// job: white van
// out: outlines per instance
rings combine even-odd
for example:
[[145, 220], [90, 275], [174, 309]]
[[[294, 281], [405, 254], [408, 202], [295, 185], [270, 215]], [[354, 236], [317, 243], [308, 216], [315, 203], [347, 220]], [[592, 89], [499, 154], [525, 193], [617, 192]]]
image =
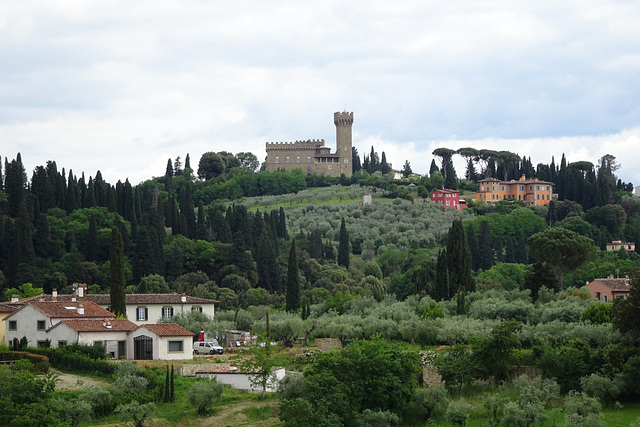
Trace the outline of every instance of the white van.
[[209, 341], [198, 341], [194, 342], [193, 347], [193, 351], [195, 355], [202, 354], [223, 354], [224, 350], [219, 344], [217, 340], [213, 339], [215, 340]]

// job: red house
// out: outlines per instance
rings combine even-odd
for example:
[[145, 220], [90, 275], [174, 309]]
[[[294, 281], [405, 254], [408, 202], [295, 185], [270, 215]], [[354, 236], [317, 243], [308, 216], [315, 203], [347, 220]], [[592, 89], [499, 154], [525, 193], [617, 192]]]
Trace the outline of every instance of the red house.
[[450, 209], [462, 210], [462, 209], [466, 208], [466, 200], [460, 200], [458, 190], [452, 190], [444, 189], [442, 190], [436, 190], [431, 193], [430, 197], [431, 201], [443, 205], [445, 208], [445, 210]]

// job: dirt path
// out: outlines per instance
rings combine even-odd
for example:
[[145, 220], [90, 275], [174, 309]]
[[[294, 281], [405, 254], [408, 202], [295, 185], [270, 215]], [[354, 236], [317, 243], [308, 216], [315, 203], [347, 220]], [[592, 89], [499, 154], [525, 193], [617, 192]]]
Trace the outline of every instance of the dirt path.
[[58, 380], [56, 383], [56, 390], [63, 391], [81, 390], [85, 388], [99, 387], [102, 388], [110, 386], [110, 385], [107, 381], [99, 380], [83, 376], [60, 372], [54, 369], [49, 370], [59, 375]]

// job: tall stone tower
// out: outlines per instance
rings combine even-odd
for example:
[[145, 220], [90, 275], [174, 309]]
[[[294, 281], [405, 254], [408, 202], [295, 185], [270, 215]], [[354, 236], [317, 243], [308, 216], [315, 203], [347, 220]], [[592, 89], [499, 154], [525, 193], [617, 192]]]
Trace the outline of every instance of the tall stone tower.
[[349, 178], [352, 174], [352, 134], [353, 112], [334, 112], [334, 121], [336, 128], [336, 153], [339, 157], [340, 167], [339, 165], [340, 174], [344, 173]]

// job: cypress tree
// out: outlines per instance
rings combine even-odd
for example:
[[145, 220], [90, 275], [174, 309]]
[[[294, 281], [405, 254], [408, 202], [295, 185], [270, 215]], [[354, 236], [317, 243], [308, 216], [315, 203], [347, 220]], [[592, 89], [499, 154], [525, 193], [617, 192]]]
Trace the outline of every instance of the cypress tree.
[[493, 264], [493, 251], [492, 238], [490, 233], [490, 229], [488, 221], [484, 220], [480, 222], [480, 235], [478, 243], [478, 251], [479, 257], [478, 268], [485, 271], [489, 269]]
[[437, 259], [436, 263], [435, 282], [435, 290], [434, 299], [439, 300], [448, 299], [449, 297], [448, 278], [446, 260], [446, 250], [440, 250]]
[[471, 256], [472, 268], [475, 272], [478, 268], [479, 262], [479, 251], [477, 239], [475, 233], [473, 226], [469, 225], [466, 230], [467, 236], [467, 242], [469, 247], [469, 251]]
[[125, 287], [124, 264], [124, 253], [122, 236], [118, 228], [113, 225], [111, 234], [110, 249], [111, 286], [110, 291], [110, 295], [111, 311], [117, 316], [122, 316], [126, 318]]
[[175, 401], [175, 397], [174, 378], [174, 367], [172, 363], [171, 368], [170, 387], [170, 402], [174, 402]]
[[95, 215], [91, 215], [89, 223], [88, 235], [84, 253], [86, 261], [97, 261], [98, 243], [98, 236], [96, 220]]
[[338, 252], [338, 257], [337, 261], [339, 265], [343, 266], [348, 269], [350, 262], [349, 239], [344, 218], [343, 218], [341, 222], [341, 226], [340, 230]]
[[449, 290], [451, 294], [457, 293], [459, 289], [471, 292], [475, 290], [475, 286], [471, 274], [471, 258], [466, 237], [461, 220], [455, 220], [450, 229], [447, 242], [447, 265], [449, 284]]
[[197, 227], [196, 238], [200, 240], [208, 240], [207, 229], [206, 225], [204, 207], [202, 201], [200, 201], [198, 207], [197, 223]]
[[291, 245], [288, 263], [286, 290], [286, 307], [287, 311], [293, 312], [298, 310], [300, 306], [301, 295], [299, 279], [299, 273], [297, 259], [295, 239], [294, 238]]
[[163, 402], [169, 402], [171, 397], [170, 382], [170, 375], [169, 366], [167, 365], [166, 369], [165, 380], [163, 398]]
[[315, 229], [311, 232], [309, 239], [309, 253], [311, 257], [318, 260], [322, 259], [322, 239], [319, 230]]

